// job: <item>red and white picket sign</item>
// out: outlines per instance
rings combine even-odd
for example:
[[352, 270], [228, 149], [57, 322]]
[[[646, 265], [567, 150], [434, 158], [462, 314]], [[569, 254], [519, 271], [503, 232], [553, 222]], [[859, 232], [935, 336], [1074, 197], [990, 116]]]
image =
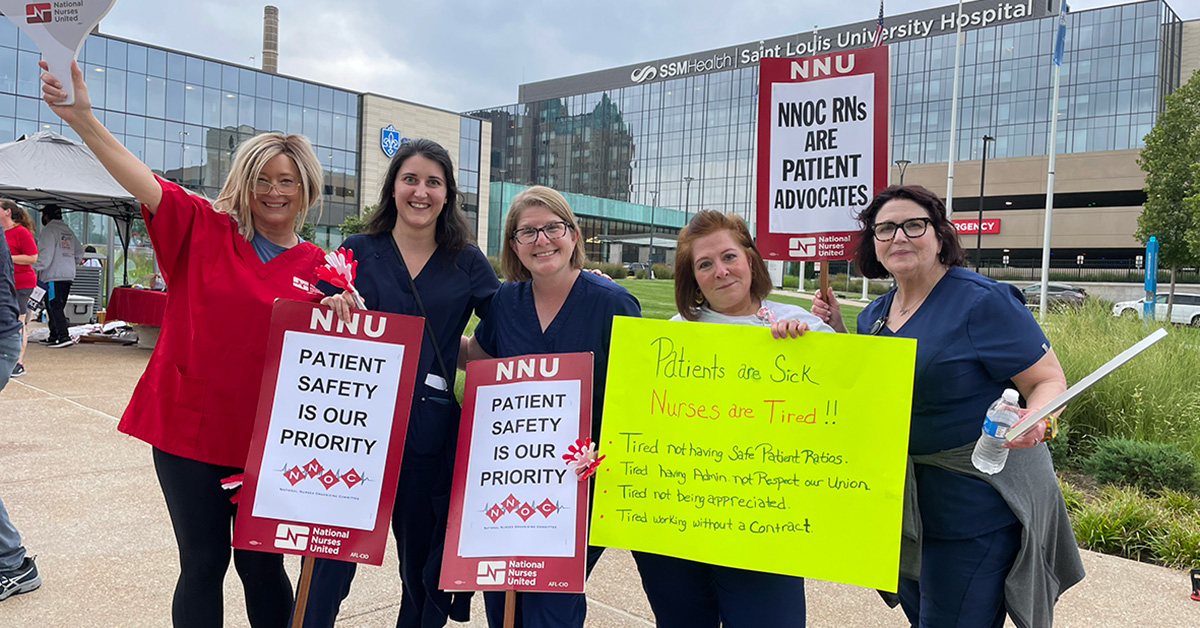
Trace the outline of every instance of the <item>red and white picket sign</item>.
[[235, 548], [320, 557], [378, 565], [382, 563], [398, 479], [423, 330], [422, 318], [367, 311], [353, 311], [350, 320], [339, 320], [329, 308], [311, 303], [281, 300], [274, 303], [267, 347], [267, 362], [233, 538]]
[[855, 217], [886, 184], [888, 157], [888, 48], [874, 47], [800, 58], [763, 58], [760, 63], [759, 87], [756, 243], [763, 257], [771, 261], [852, 259], [859, 226]]
[[588, 482], [579, 480], [573, 467], [563, 461], [577, 440], [589, 434], [591, 421], [593, 354], [571, 352], [468, 362], [447, 533], [439, 587], [445, 590], [500, 590], [580, 592], [584, 589], [588, 507]]

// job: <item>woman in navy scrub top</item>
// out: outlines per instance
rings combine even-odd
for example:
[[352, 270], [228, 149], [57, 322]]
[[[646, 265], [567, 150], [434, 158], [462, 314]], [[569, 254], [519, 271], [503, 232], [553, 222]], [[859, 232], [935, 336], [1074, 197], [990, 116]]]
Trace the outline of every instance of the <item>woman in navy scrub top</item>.
[[[873, 302], [858, 315], [857, 332], [918, 339], [908, 454], [916, 456], [972, 447], [980, 435], [982, 422], [989, 405], [1009, 387], [1017, 388], [1032, 412], [1066, 390], [1065, 378], [1058, 360], [1016, 288], [961, 268], [965, 255], [940, 199], [921, 186], [892, 186], [881, 192], [859, 216], [862, 232], [855, 259], [860, 271], [869, 278], [894, 277], [896, 288]], [[938, 466], [914, 465], [918, 507], [923, 529], [919, 580], [900, 578], [899, 601], [911, 624], [922, 628], [965, 627], [1002, 627], [1005, 617], [1005, 581], [1022, 546], [1022, 525], [999, 491], [987, 481]], [[836, 301], [818, 294], [812, 312], [844, 332]], [[1043, 421], [1007, 447], [1019, 448], [1040, 446], [1047, 426]], [[1048, 478], [1037, 478], [1042, 482], [1055, 482], [1046, 451]], [[1045, 511], [1056, 505], [1043, 503], [1036, 507]], [[1005, 472], [1014, 467], [1011, 456]]]
[[[640, 316], [640, 304], [627, 290], [610, 280], [582, 270], [584, 255], [578, 224], [564, 196], [549, 188], [535, 185], [514, 197], [507, 216], [501, 248], [501, 263], [506, 281], [495, 294], [490, 315], [481, 321], [468, 343], [468, 359], [499, 358], [529, 354], [591, 351], [594, 356], [592, 439], [598, 440], [613, 316]], [[521, 593], [517, 593], [516, 628], [582, 628], [586, 612], [585, 594], [563, 593]], [[503, 625], [504, 592], [484, 593], [489, 626], [496, 628]], [[604, 548], [589, 547], [587, 569], [589, 573]]]
[[[429, 324], [433, 330], [448, 373], [441, 370], [428, 329], [424, 332], [392, 523], [400, 555], [401, 595], [398, 628], [436, 628], [445, 625], [451, 609], [451, 594], [437, 589], [449, 502], [449, 495], [460, 410], [453, 391], [462, 333], [473, 312], [484, 319], [499, 282], [488, 260], [473, 242], [459, 200], [452, 162], [445, 148], [430, 140], [419, 139], [403, 143], [389, 164], [377, 209], [372, 215], [363, 234], [351, 236], [343, 244], [358, 262], [355, 284], [369, 310], [422, 316], [407, 275], [411, 272]], [[305, 628], [332, 627], [341, 600], [348, 594], [356, 564], [317, 558], [304, 624]], [[354, 301], [346, 292], [323, 300], [342, 317], [348, 316]], [[403, 266], [397, 255], [397, 246], [404, 259]]]

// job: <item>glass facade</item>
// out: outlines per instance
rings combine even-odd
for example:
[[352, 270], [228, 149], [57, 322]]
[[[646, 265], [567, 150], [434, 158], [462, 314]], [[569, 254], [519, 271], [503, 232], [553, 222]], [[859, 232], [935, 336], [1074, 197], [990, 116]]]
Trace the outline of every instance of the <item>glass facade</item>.
[[[348, 214], [358, 212], [359, 185], [357, 147], [359, 132], [359, 97], [357, 93], [93, 33], [87, 39], [78, 59], [84, 73], [97, 118], [128, 148], [158, 174], [209, 198], [216, 197], [227, 173], [236, 147], [243, 141], [265, 130], [304, 134], [311, 140], [325, 172], [321, 214], [309, 217], [317, 226], [317, 244], [324, 246], [341, 237], [336, 228]], [[12, 141], [23, 135], [48, 130], [78, 140], [72, 130], [55, 116], [40, 98], [39, 55], [33, 42], [6, 19], [0, 19], [0, 143]]]
[[463, 207], [472, 233], [479, 233], [478, 227], [479, 205], [482, 121], [478, 119], [462, 117], [460, 121], [459, 159], [457, 165], [459, 190], [463, 197]]
[[[653, 203], [687, 212], [702, 208], [720, 209], [753, 220], [758, 67], [747, 67], [479, 111], [471, 114], [493, 120], [491, 160], [494, 181], [547, 185], [560, 190], [643, 204]], [[1058, 153], [1072, 153], [1140, 148], [1165, 95], [1178, 86], [1182, 22], [1162, 0], [1152, 0], [1070, 14], [1059, 101]], [[967, 31], [963, 62], [957, 159], [978, 159], [984, 133], [997, 137], [988, 157], [1016, 157], [1046, 154], [1052, 87], [1051, 53], [1058, 17], [1045, 17]], [[899, 42], [891, 45], [891, 157], [921, 164], [948, 160], [955, 34]]]
[[[1140, 148], [1165, 95], [1179, 84], [1181, 21], [1164, 2], [1150, 1], [1074, 13], [1068, 17], [1067, 41], [1061, 70], [1056, 153], [1074, 153]], [[956, 159], [980, 159], [984, 134], [996, 137], [988, 157], [1018, 157], [1047, 154], [1053, 69], [1050, 59], [1058, 18], [1051, 17], [965, 32]], [[952, 98], [955, 36], [951, 34], [897, 43], [891, 46], [892, 158], [919, 163], [945, 162], [949, 157], [949, 129]]]

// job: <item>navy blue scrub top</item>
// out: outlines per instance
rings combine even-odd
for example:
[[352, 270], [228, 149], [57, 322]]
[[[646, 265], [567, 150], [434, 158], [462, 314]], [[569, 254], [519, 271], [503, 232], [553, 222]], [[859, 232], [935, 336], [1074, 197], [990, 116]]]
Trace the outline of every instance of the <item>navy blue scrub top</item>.
[[[1010, 284], [1000, 283], [960, 267], [951, 267], [912, 316], [895, 333], [884, 326], [878, 335], [917, 339], [917, 346], [909, 447], [909, 454], [929, 454], [977, 441], [987, 408], [1008, 388], [1015, 388], [1010, 379], [1035, 364], [1049, 349], [1049, 343], [1030, 311], [1025, 307], [1022, 293]], [[925, 465], [916, 465], [918, 502], [926, 536], [948, 539], [972, 538], [1016, 522], [1014, 515], [997, 492], [985, 481]], [[858, 332], [866, 334], [880, 317], [886, 314], [895, 294], [894, 290], [870, 303], [857, 317]]]
[[495, 358], [501, 358], [530, 354], [592, 352], [594, 357], [592, 421], [592, 439], [598, 440], [606, 377], [613, 316], [641, 317], [640, 304], [634, 296], [612, 280], [584, 271], [579, 274], [566, 300], [549, 326], [542, 332], [534, 303], [531, 282], [506, 282], [497, 291], [491, 305], [491, 315], [483, 319], [474, 331], [474, 336], [482, 349]]
[[[423, 334], [413, 401], [428, 396], [452, 399], [457, 370], [456, 366], [461, 336], [473, 312], [482, 319], [487, 317], [491, 300], [500, 283], [491, 265], [477, 246], [468, 243], [453, 259], [439, 246], [414, 280], [449, 373], [444, 373], [438, 364], [428, 332]], [[403, 268], [390, 241], [390, 232], [376, 235], [360, 234], [347, 238], [341, 247], [353, 250], [353, 259], [358, 261], [355, 284], [369, 310], [416, 316], [422, 316]], [[424, 384], [429, 373], [445, 377], [448, 391], [437, 391]], [[337, 289], [322, 282], [321, 287], [327, 291]]]

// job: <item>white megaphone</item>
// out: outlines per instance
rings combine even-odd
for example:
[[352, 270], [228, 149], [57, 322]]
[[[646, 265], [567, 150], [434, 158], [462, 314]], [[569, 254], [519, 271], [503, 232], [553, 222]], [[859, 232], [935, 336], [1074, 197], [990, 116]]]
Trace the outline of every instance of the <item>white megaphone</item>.
[[70, 65], [76, 58], [85, 38], [114, 5], [115, 0], [53, 0], [49, 1], [9, 0], [0, 0], [0, 11], [12, 22], [33, 40], [49, 67], [49, 73], [60, 80], [67, 95], [65, 100], [58, 104], [69, 105], [74, 103], [74, 87], [71, 78]]

